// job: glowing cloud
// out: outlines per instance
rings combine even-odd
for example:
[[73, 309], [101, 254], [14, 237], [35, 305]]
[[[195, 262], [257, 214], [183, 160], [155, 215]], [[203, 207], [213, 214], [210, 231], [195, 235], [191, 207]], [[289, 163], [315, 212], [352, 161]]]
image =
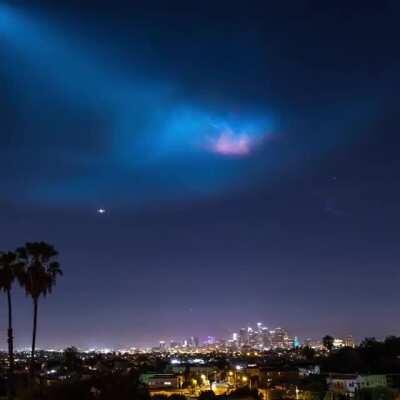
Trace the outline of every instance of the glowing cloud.
[[215, 153], [226, 156], [246, 156], [250, 154], [254, 148], [257, 142], [255, 138], [251, 138], [247, 133], [236, 134], [231, 130], [226, 130], [221, 132], [218, 137], [210, 140], [209, 147], [210, 150]]

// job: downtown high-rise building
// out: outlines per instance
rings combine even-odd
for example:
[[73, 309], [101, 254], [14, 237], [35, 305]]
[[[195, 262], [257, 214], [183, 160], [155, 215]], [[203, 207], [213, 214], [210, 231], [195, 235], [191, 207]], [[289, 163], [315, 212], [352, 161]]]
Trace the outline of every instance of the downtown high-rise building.
[[241, 349], [245, 348], [261, 350], [279, 348], [286, 349], [293, 348], [298, 342], [297, 338], [292, 338], [285, 329], [279, 327], [273, 330], [270, 330], [260, 322], [254, 327], [249, 326], [246, 328], [242, 328], [237, 332], [233, 333], [232, 338], [229, 342], [236, 348]]

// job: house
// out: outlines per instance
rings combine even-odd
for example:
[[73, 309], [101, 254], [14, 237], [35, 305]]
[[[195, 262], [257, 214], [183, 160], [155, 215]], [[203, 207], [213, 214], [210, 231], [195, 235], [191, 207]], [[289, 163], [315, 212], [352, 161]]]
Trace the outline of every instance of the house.
[[176, 374], [165, 374], [151, 373], [147, 373], [140, 376], [140, 381], [148, 386], [149, 390], [172, 389], [181, 389], [183, 384], [183, 376]]
[[343, 394], [354, 395], [356, 391], [361, 389], [378, 387], [387, 386], [387, 382], [386, 375], [370, 375], [348, 374], [331, 374], [327, 379], [327, 383], [331, 391], [338, 394]]
[[377, 375], [360, 375], [358, 381], [358, 389], [361, 389], [375, 387], [386, 387], [387, 385], [387, 379], [386, 375], [380, 374], [381, 375], [375, 374]]
[[300, 377], [304, 377], [312, 375], [319, 375], [320, 373], [320, 367], [321, 366], [312, 364], [313, 365], [305, 365], [298, 367], [298, 372]]
[[345, 394], [352, 393], [354, 394], [357, 387], [357, 382], [358, 374], [331, 374], [327, 379], [327, 383], [330, 391], [339, 394]]

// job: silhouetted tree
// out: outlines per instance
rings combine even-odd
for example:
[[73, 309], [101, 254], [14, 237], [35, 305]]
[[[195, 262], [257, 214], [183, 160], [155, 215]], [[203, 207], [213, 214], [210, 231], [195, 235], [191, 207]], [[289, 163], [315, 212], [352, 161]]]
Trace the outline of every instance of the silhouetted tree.
[[82, 381], [84, 380], [59, 382], [52, 385], [41, 388], [36, 386], [32, 387], [20, 396], [21, 400], [112, 400], [152, 400], [147, 389], [139, 385], [137, 379], [131, 375], [123, 376], [119, 374], [115, 375], [109, 374]]
[[356, 399], [359, 400], [394, 400], [396, 397], [396, 391], [392, 389], [385, 387], [375, 387], [373, 388], [364, 388], [359, 390], [356, 395]]
[[324, 372], [353, 373], [361, 372], [365, 367], [360, 355], [359, 350], [347, 347], [330, 353], [328, 357], [321, 360], [322, 362], [321, 367]]
[[79, 358], [79, 353], [76, 347], [69, 347], [65, 349], [64, 350], [63, 354], [64, 362], [64, 366], [67, 370], [69, 372], [74, 372], [79, 373], [81, 369], [82, 365], [82, 361], [80, 357]]
[[51, 292], [53, 287], [56, 283], [56, 279], [58, 275], [62, 275], [62, 271], [59, 264], [55, 259], [58, 253], [53, 246], [44, 242], [27, 243], [24, 247], [17, 249], [18, 260], [22, 263], [24, 270], [20, 277], [20, 282], [26, 292], [33, 300], [33, 326], [31, 356], [31, 372], [33, 375], [35, 357], [37, 325], [38, 303], [40, 296], [44, 297]]
[[382, 362], [383, 360], [385, 347], [383, 343], [378, 341], [374, 337], [370, 337], [364, 339], [360, 344], [359, 349], [360, 355], [365, 366], [366, 367], [364, 372], [371, 373], [376, 373], [382, 371]]
[[198, 400], [212, 400], [216, 399], [216, 397], [215, 393], [211, 390], [207, 391], [205, 391], [201, 392], [200, 397], [199, 395]]
[[181, 394], [173, 394], [168, 397], [168, 400], [186, 400], [186, 396], [185, 396]]
[[12, 252], [0, 252], [0, 290], [3, 290], [7, 294], [8, 314], [8, 345], [9, 367], [9, 398], [14, 398], [14, 361], [13, 338], [12, 308], [11, 291], [13, 283], [21, 271], [21, 267], [18, 263], [16, 254]]
[[250, 398], [256, 400], [261, 400], [263, 396], [259, 393], [257, 389], [251, 389], [248, 387], [243, 387], [235, 390], [230, 393], [229, 397], [232, 399], [243, 399], [241, 398], [248, 399]]
[[400, 355], [400, 337], [392, 336], [387, 336], [384, 342], [385, 350], [386, 354], [392, 357], [399, 357]]
[[332, 336], [328, 335], [327, 335], [322, 338], [322, 342], [325, 348], [330, 351], [333, 347], [334, 339]]
[[325, 376], [317, 375], [311, 375], [302, 379], [298, 383], [297, 387], [303, 391], [317, 394], [318, 397], [324, 397], [325, 394], [328, 389], [326, 378]]
[[334, 352], [330, 352], [328, 356], [321, 359], [321, 369], [325, 372], [354, 373], [358, 373], [371, 374], [369, 373], [384, 374], [391, 373], [396, 374], [400, 373], [400, 338], [393, 336], [386, 338], [384, 342], [379, 341], [374, 338], [365, 338], [358, 347], [354, 348], [346, 347], [338, 350]]
[[306, 346], [302, 348], [301, 351], [302, 356], [308, 361], [312, 361], [314, 359], [316, 352], [314, 349], [309, 346]]

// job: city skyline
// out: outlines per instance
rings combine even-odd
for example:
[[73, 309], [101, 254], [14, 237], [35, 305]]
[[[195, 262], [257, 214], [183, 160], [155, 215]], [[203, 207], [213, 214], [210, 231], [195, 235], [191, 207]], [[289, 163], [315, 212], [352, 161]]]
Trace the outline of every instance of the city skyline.
[[[284, 326], [301, 338], [320, 338], [327, 334], [341, 337], [350, 333], [357, 339], [400, 334], [398, 319], [400, 247], [398, 243], [400, 220], [398, 88], [400, 63], [397, 51], [399, 3], [394, 1], [364, 1], [362, 6], [301, 0], [285, 3], [180, 2], [155, 0], [153, 4], [125, 0], [84, 2], [76, 0], [0, 0], [0, 247], [0, 251], [13, 251], [27, 242], [44, 241], [55, 247], [63, 273], [50, 297], [39, 299], [38, 347], [102, 347], [149, 346], [162, 339], [194, 336], [226, 338], [251, 321], [268, 321], [270, 326]], [[32, 339], [32, 302], [17, 285], [13, 289], [15, 347], [26, 346]], [[0, 329], [6, 330], [7, 308], [0, 306]]]
[[[189, 335], [182, 334], [175, 337], [161, 337], [156, 341], [139, 344], [134, 342], [129, 342], [121, 344], [113, 345], [102, 343], [84, 345], [77, 343], [66, 343], [53, 346], [43, 346], [39, 349], [46, 350], [55, 350], [60, 351], [71, 346], [75, 346], [83, 351], [97, 350], [118, 351], [128, 351], [129, 349], [150, 350], [158, 350], [162, 349], [167, 350], [180, 349], [213, 348], [214, 344], [218, 348], [232, 351], [239, 350], [243, 347], [249, 346], [251, 349], [263, 351], [278, 348], [290, 349], [298, 347], [307, 346], [319, 348], [322, 344], [323, 336], [319, 337], [313, 337], [307, 336], [299, 337], [296, 333], [291, 330], [281, 326], [272, 327], [268, 326], [261, 322], [251, 324], [247, 324], [243, 327], [235, 330], [229, 330], [230, 334], [224, 337], [209, 335], [202, 336], [193, 331]], [[269, 344], [252, 343], [248, 336], [249, 332], [256, 333], [262, 333], [262, 331], [266, 332], [269, 336]], [[326, 335], [331, 335], [340, 342], [351, 339], [356, 344], [369, 335], [358, 338], [354, 338], [350, 332], [340, 335], [336, 335], [331, 332], [327, 332]], [[282, 338], [278, 343], [270, 338], [278, 331], [282, 332]], [[25, 345], [18, 344], [17, 351], [29, 351], [28, 341]], [[244, 331], [247, 339], [242, 338]], [[0, 347], [0, 350], [5, 350], [5, 348]], [[385, 337], [390, 336], [388, 333]], [[339, 343], [339, 347], [343, 345]]]

